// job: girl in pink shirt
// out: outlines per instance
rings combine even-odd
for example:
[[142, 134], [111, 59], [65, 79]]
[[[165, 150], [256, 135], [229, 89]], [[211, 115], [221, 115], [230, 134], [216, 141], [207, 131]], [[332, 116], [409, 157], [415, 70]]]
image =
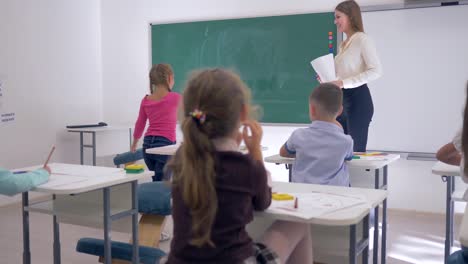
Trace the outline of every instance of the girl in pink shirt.
[[167, 155], [146, 154], [146, 149], [174, 144], [176, 143], [176, 133], [177, 109], [181, 96], [177, 93], [171, 91], [174, 84], [174, 74], [170, 65], [166, 64], [153, 65], [149, 75], [150, 81], [150, 95], [147, 95], [142, 99], [138, 117], [135, 124], [134, 133], [134, 138], [131, 150], [135, 152], [140, 138], [141, 138], [148, 119], [149, 125], [144, 137], [143, 146], [144, 160], [149, 170], [154, 171], [153, 181], [161, 181], [163, 176], [163, 169], [168, 159]]

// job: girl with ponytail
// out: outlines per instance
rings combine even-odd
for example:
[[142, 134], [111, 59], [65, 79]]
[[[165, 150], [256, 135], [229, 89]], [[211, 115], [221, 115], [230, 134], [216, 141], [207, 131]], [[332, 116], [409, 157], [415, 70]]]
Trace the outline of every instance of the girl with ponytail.
[[[269, 176], [264, 167], [260, 144], [262, 136], [261, 125], [249, 118], [250, 106], [250, 94], [248, 89], [238, 76], [230, 71], [222, 69], [210, 69], [195, 72], [189, 80], [183, 94], [181, 125], [184, 137], [183, 143], [174, 157], [168, 164], [168, 172], [172, 174], [172, 186], [174, 234], [167, 263], [230, 263], [234, 264], [247, 263], [312, 263], [312, 247], [309, 226], [304, 224], [279, 221], [274, 223], [264, 235], [260, 243], [254, 243], [245, 230], [245, 226], [253, 220], [253, 211], [267, 209], [271, 202], [271, 189], [269, 185]], [[244, 141], [249, 153], [244, 155], [238, 151], [241, 140]], [[239, 132], [242, 125], [244, 130]]]
[[139, 114], [135, 126], [133, 143], [130, 151], [135, 152], [138, 146], [138, 142], [144, 131], [147, 121], [149, 121], [149, 126], [145, 134], [143, 144], [143, 153], [145, 162], [149, 170], [154, 171], [153, 181], [161, 181], [163, 176], [163, 169], [168, 159], [167, 155], [146, 154], [146, 149], [174, 144], [176, 143], [176, 133], [177, 111], [178, 106], [181, 96], [177, 93], [171, 91], [174, 85], [174, 74], [170, 64], [157, 64], [152, 66], [149, 76], [150, 82], [150, 94], [145, 96], [141, 101]]

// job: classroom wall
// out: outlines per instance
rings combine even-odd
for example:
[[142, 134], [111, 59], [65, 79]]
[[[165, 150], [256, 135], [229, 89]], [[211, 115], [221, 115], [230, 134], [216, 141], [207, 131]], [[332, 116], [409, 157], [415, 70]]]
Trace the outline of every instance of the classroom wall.
[[[64, 125], [90, 123], [104, 121], [111, 124], [124, 123], [133, 123], [137, 114], [139, 102], [148, 89], [147, 73], [149, 66], [149, 23], [201, 20], [275, 15], [327, 11], [331, 10], [340, 1], [309, 1], [303, 0], [291, 2], [275, 0], [248, 1], [244, 0], [225, 0], [222, 5], [213, 0], [192, 1], [186, 0], [164, 1], [143, 0], [139, 1], [121, 0], [84, 0], [76, 1], [44, 0], [39, 2], [31, 0], [2, 0], [0, 5], [0, 79], [3, 85], [3, 96], [0, 102], [1, 111], [15, 112], [16, 121], [0, 125], [0, 166], [12, 168], [42, 163], [52, 143], [58, 146], [52, 161], [79, 163], [78, 135], [65, 132]], [[440, 179], [429, 172], [433, 161], [410, 161], [403, 159], [390, 168], [389, 191], [389, 208], [437, 212], [444, 212], [445, 186]], [[268, 147], [265, 156], [274, 154], [295, 128], [288, 126], [265, 126], [263, 144]], [[104, 144], [97, 152], [115, 153], [115, 145], [128, 146], [128, 135], [124, 132], [119, 135], [104, 135], [108, 142], [102, 142], [103, 138], [97, 140]], [[275, 180], [287, 180], [287, 172], [284, 167], [267, 164]], [[357, 1], [362, 5], [371, 5], [401, 3], [402, 1], [387, 0], [373, 1]], [[353, 184], [359, 186], [365, 181], [362, 172], [352, 171]], [[98, 158], [98, 163], [110, 165], [109, 159], [104, 161]], [[9, 199], [2, 195], [0, 205]]]
[[[99, 121], [102, 117], [101, 51], [100, 2], [92, 0], [66, 1], [60, 0], [1, 0], [0, 5], [0, 79], [3, 84], [2, 111], [14, 112], [16, 121], [0, 124], [0, 167], [15, 168], [43, 163], [52, 145], [56, 143], [57, 149], [51, 160], [77, 163], [79, 158], [77, 135], [67, 134], [64, 129], [67, 124], [86, 123]], [[8, 199], [4, 196], [0, 196], [0, 204]]]
[[[160, 23], [261, 16], [327, 11], [332, 10], [339, 1], [309, 1], [305, 0], [295, 1], [263, 0], [256, 1], [238, 0], [225, 0], [221, 6], [218, 1], [212, 0], [191, 1], [187, 0], [163, 1], [147, 0], [143, 1], [117, 0], [102, 0], [102, 50], [104, 107], [103, 111], [105, 120], [109, 122], [134, 122], [137, 115], [139, 102], [147, 91], [148, 83], [147, 76], [150, 65], [149, 40], [149, 23]], [[403, 159], [389, 169], [390, 176], [389, 183], [390, 194], [389, 203], [390, 208], [431, 212], [445, 212], [445, 184], [441, 182], [440, 178], [429, 173], [434, 161], [414, 161]], [[290, 126], [265, 126], [263, 144], [269, 148], [264, 154], [269, 155], [276, 154], [281, 145], [295, 128]], [[287, 172], [283, 166], [277, 166], [273, 164], [266, 164], [275, 180], [287, 180]], [[356, 186], [366, 185], [366, 179], [373, 180], [372, 176], [365, 172], [352, 171], [352, 179]], [[400, 4], [404, 1], [382, 0], [378, 1], [370, 0], [368, 1], [358, 1], [361, 5]], [[459, 212], [462, 205], [457, 205]], [[179, 131], [178, 138], [182, 136]]]

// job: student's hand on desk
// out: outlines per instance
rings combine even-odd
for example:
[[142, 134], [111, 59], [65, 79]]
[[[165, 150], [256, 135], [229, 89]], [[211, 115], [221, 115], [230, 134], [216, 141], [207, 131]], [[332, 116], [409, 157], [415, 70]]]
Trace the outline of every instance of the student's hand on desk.
[[[263, 134], [261, 126], [258, 122], [252, 120], [248, 120], [244, 122], [243, 133], [243, 139], [247, 148], [249, 152], [253, 157], [254, 159], [259, 160], [263, 160], [261, 151], [261, 147], [260, 142], [261, 144], [262, 134]], [[249, 136], [248, 130], [250, 130], [250, 134]]]
[[49, 173], [49, 176], [51, 174], [51, 170], [49, 166], [47, 165], [46, 165], [42, 168], [45, 170]]

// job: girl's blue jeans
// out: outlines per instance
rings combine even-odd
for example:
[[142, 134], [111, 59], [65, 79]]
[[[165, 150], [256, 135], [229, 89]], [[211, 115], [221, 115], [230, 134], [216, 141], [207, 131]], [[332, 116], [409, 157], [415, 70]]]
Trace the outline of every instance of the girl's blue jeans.
[[144, 160], [149, 170], [154, 171], [153, 181], [162, 181], [164, 172], [164, 168], [166, 164], [169, 157], [168, 155], [147, 154], [146, 149], [157, 147], [167, 146], [168, 145], [172, 145], [176, 143], [175, 141], [171, 141], [165, 137], [159, 136], [144, 136], [143, 146]]

